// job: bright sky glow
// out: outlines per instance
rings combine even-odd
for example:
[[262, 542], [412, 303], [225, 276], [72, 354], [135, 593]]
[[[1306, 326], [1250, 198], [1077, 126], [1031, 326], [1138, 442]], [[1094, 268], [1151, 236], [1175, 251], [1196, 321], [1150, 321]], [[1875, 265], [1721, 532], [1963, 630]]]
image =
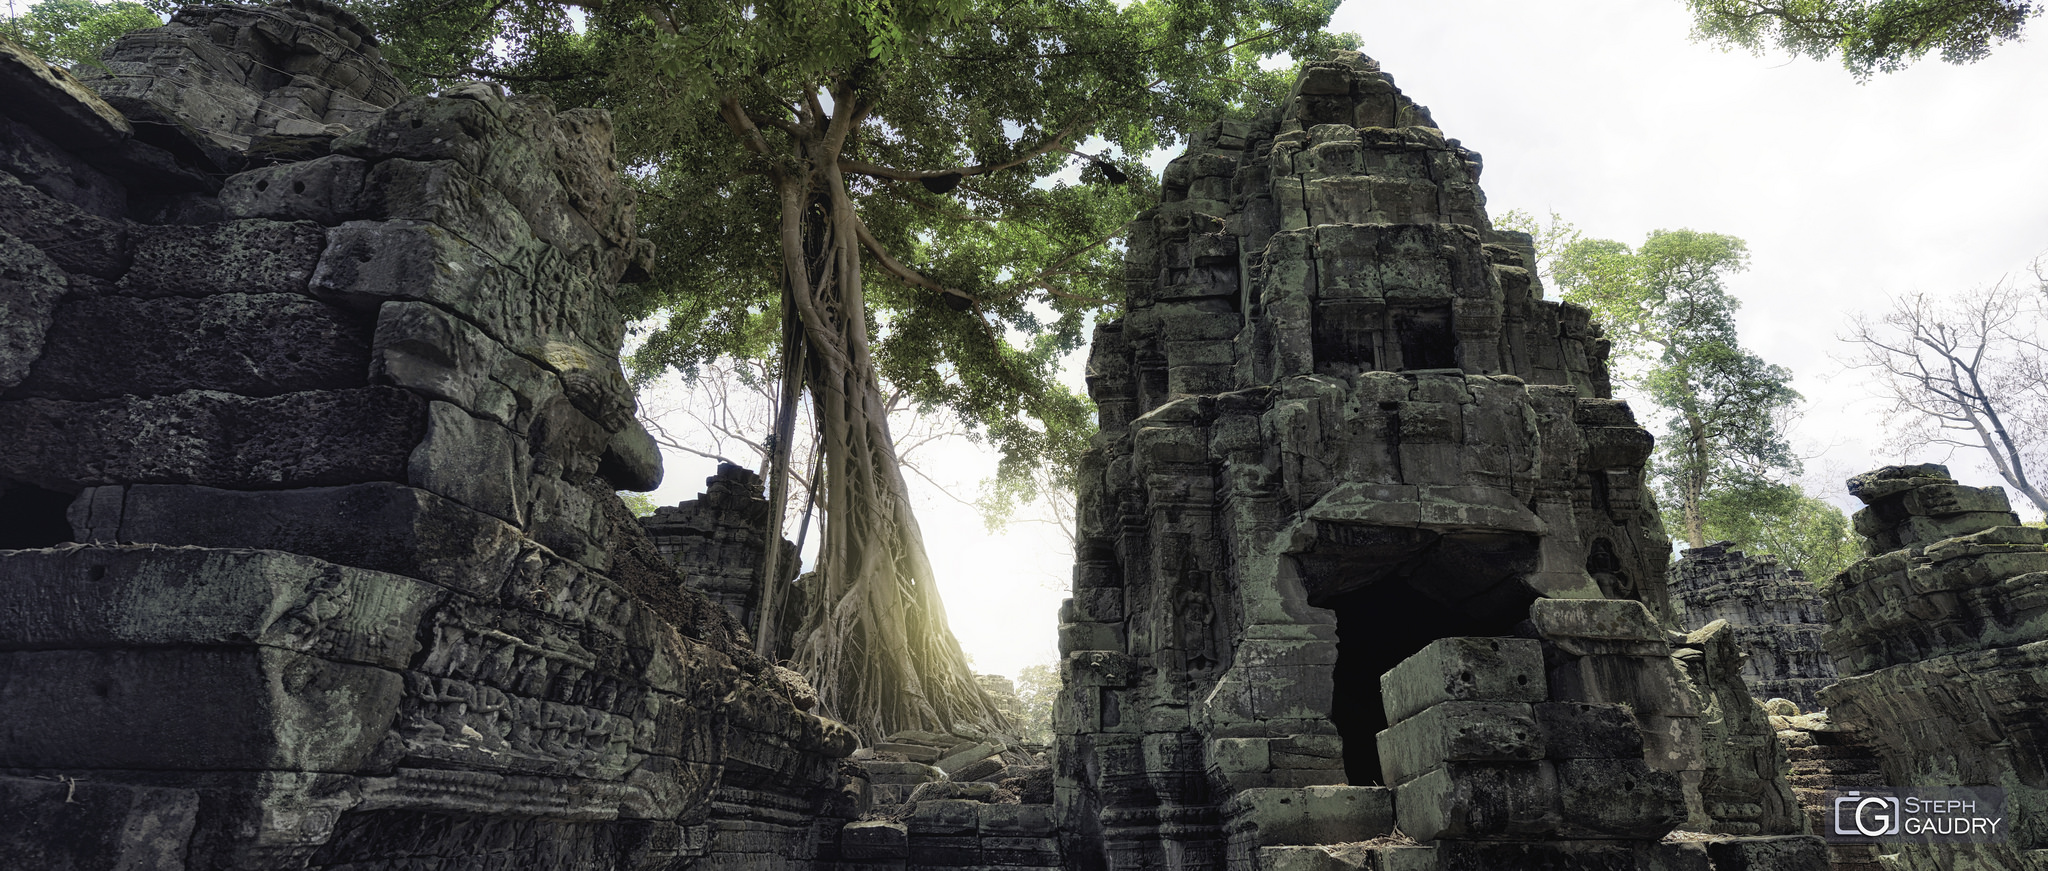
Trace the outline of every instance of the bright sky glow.
[[[1790, 367], [1809, 406], [1795, 442], [1809, 457], [1808, 490], [1848, 507], [1840, 479], [1889, 462], [1949, 459], [1940, 454], [1905, 457], [1880, 453], [1879, 404], [1833, 359], [1850, 313], [1883, 309], [1887, 296], [1912, 291], [1955, 292], [2019, 271], [2048, 245], [2048, 165], [2036, 151], [2048, 140], [2048, 37], [2000, 48], [1988, 60], [1962, 68], [1929, 61], [1860, 86], [1836, 64], [1724, 53], [1688, 41], [1689, 19], [1680, 0], [1439, 0], [1429, 3], [1353, 0], [1341, 8], [1331, 27], [1363, 34], [1365, 48], [1413, 100], [1428, 105], [1446, 133], [1483, 154], [1489, 211], [1558, 212], [1588, 234], [1636, 244], [1651, 230], [1684, 228], [1732, 234], [1749, 242], [1753, 268], [1733, 280], [1744, 341], [1765, 360]], [[913, 478], [921, 521], [955, 631], [981, 671], [1014, 675], [1024, 665], [1055, 660], [1056, 611], [1065, 594], [1071, 559], [1065, 534], [1040, 523], [1019, 523], [1000, 535], [987, 535], [973, 513]], [[993, 459], [966, 444], [923, 459], [966, 494], [993, 469]], [[660, 504], [693, 498], [712, 468], [700, 458], [671, 453]], [[1964, 484], [1999, 484], [1985, 462], [1960, 454], [1949, 461]], [[1079, 355], [1069, 377], [1079, 386]]]

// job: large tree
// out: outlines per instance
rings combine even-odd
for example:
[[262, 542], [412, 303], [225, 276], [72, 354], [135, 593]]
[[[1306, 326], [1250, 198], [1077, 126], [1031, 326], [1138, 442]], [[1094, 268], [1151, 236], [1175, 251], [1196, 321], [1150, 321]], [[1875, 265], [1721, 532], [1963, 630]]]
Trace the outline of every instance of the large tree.
[[1769, 482], [1722, 489], [1706, 497], [1702, 509], [1706, 534], [1710, 539], [1731, 541], [1752, 554], [1770, 554], [1815, 582], [1831, 578], [1860, 557], [1860, 543], [1842, 509], [1808, 495], [1797, 485]]
[[1326, 0], [783, 0], [633, 0], [578, 3], [587, 29], [576, 33], [567, 5], [527, 0], [393, 0], [369, 10], [381, 29], [401, 35], [386, 52], [417, 80], [485, 76], [614, 113], [623, 155], [643, 190], [645, 233], [662, 247], [655, 281], [627, 303], [634, 314], [662, 314], [635, 364], [688, 369], [721, 354], [773, 355], [783, 381], [775, 467], [785, 466], [802, 394], [823, 447], [819, 574], [791, 661], [817, 685], [827, 709], [872, 736], [902, 728], [994, 723], [1002, 718], [975, 684], [946, 622], [886, 424], [884, 393], [895, 390], [962, 417], [1000, 449], [1007, 475], [1073, 458], [1090, 428], [1087, 402], [1055, 383], [1057, 360], [1080, 344], [1088, 315], [1117, 294], [1120, 227], [1156, 190], [1113, 153], [1143, 154], [1208, 122], [1284, 94], [1285, 76], [1259, 68], [1265, 56], [1334, 47], [1319, 31], [1335, 4]]
[[1892, 446], [1903, 454], [1928, 449], [1982, 451], [2003, 479], [2038, 511], [2048, 517], [2048, 399], [2048, 320], [2042, 296], [2007, 279], [1945, 299], [1917, 293], [1894, 299], [1891, 310], [1875, 320], [1859, 315], [1845, 339], [1855, 345], [1850, 365], [1877, 375], [1876, 386], [1891, 403], [1888, 412]]
[[2008, 0], [1686, 0], [1695, 18], [1694, 38], [1757, 53], [1775, 48], [1818, 60], [1838, 56], [1845, 67], [1860, 80], [1867, 80], [1874, 71], [1894, 72], [1934, 52], [1950, 64], [1968, 64], [1986, 57], [1994, 46], [2020, 38], [2027, 22], [2042, 13], [2043, 4]]
[[1688, 230], [1658, 230], [1636, 248], [1609, 239], [1580, 239], [1564, 247], [1553, 266], [1564, 299], [1590, 308], [1612, 342], [1617, 381], [1650, 399], [1663, 424], [1652, 466], [1653, 476], [1676, 515], [1667, 515], [1667, 524], [1694, 548], [1708, 543], [1706, 505], [1716, 493], [1767, 482], [1772, 475], [1795, 470], [1798, 464], [1784, 433], [1786, 417], [1800, 397], [1789, 385], [1791, 373], [1741, 348], [1733, 316], [1740, 303], [1725, 289], [1724, 276], [1747, 268], [1747, 246], [1736, 237]]

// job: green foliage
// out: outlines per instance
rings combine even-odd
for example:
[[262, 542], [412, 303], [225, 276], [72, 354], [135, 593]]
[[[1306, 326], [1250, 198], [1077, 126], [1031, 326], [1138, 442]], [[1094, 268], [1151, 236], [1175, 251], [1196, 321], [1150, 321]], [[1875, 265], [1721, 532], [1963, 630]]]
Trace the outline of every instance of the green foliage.
[[92, 0], [43, 0], [30, 6], [21, 15], [0, 21], [0, 34], [45, 59], [73, 69], [85, 66], [101, 66], [101, 54], [120, 36], [135, 30], [161, 26], [164, 20], [149, 6], [134, 2], [97, 3]]
[[1933, 52], [1950, 64], [1968, 64], [1986, 57], [1994, 46], [2019, 39], [2028, 21], [2042, 13], [2042, 4], [2007, 0], [1686, 0], [1694, 16], [1694, 38], [1759, 54], [1773, 47], [1817, 60], [1835, 56], [1860, 80], [1867, 80], [1874, 71], [1894, 72]]
[[630, 491], [617, 491], [617, 495], [635, 517], [651, 516], [655, 513], [657, 506], [650, 494], [646, 493]]
[[1580, 239], [1565, 246], [1554, 265], [1564, 300], [1589, 307], [1613, 343], [1616, 380], [1647, 395], [1664, 424], [1651, 470], [1669, 505], [1677, 507], [1686, 539], [1694, 548], [1705, 544], [1703, 504], [1714, 493], [1799, 467], [1783, 432], [1785, 419], [1800, 397], [1790, 386], [1790, 370], [1767, 363], [1740, 346], [1733, 315], [1740, 303], [1724, 288], [1724, 275], [1747, 268], [1747, 246], [1736, 237], [1688, 230], [1658, 230], [1636, 249], [1612, 240]]
[[1757, 482], [1732, 487], [1710, 494], [1701, 505], [1708, 539], [1729, 540], [1748, 553], [1773, 555], [1790, 568], [1801, 570], [1809, 580], [1820, 582], [1840, 572], [1861, 556], [1860, 543], [1844, 513], [1830, 503], [1808, 496], [1798, 486], [1768, 482]]
[[1062, 687], [1057, 668], [1054, 664], [1035, 664], [1023, 668], [1013, 683], [1024, 710], [1017, 723], [1020, 738], [1026, 742], [1046, 744], [1052, 743], [1052, 718], [1054, 703]]
[[848, 137], [848, 160], [922, 173], [1017, 163], [1008, 170], [969, 175], [955, 187], [848, 172], [845, 181], [862, 222], [897, 261], [974, 302], [908, 284], [869, 257], [863, 263], [874, 364], [889, 388], [960, 420], [1000, 450], [1002, 477], [1021, 484], [1033, 467], [1070, 465], [1093, 430], [1093, 405], [1055, 380], [1061, 359], [1082, 346], [1093, 318], [1120, 297], [1122, 224], [1157, 200], [1157, 184], [1133, 160], [1218, 118], [1241, 117], [1286, 95], [1292, 71], [1262, 71], [1259, 60], [1280, 53], [1315, 57], [1356, 40], [1321, 33], [1333, 0], [1005, 0], [794, 0], [764, 4], [692, 0], [597, 6], [581, 35], [571, 31], [568, 6], [534, 0], [391, 0], [354, 6], [386, 38], [385, 53], [418, 88], [481, 74], [570, 106], [604, 107], [614, 115], [621, 157], [641, 189], [642, 232], [659, 246], [655, 277], [620, 300], [630, 316], [656, 319], [630, 364], [644, 376], [670, 368], [688, 373], [717, 356], [772, 357], [780, 346], [781, 268], [777, 199], [768, 175], [780, 157], [751, 153], [720, 111], [722, 102], [746, 107], [772, 141], [808, 107], [832, 88], [852, 81], [872, 108]]

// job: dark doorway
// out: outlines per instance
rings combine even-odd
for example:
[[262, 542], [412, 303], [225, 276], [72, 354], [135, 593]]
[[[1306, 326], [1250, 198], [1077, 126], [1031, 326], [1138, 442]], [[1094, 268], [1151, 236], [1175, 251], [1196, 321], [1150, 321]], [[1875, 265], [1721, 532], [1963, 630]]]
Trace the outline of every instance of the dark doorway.
[[29, 484], [0, 481], [0, 549], [44, 548], [71, 541], [73, 533], [67, 517], [68, 508], [74, 497], [70, 494], [40, 488]]
[[1393, 329], [1399, 340], [1402, 356], [1402, 368], [1408, 370], [1458, 368], [1456, 342], [1451, 307], [1447, 304], [1426, 306], [1398, 306], [1392, 310]]
[[1313, 553], [1298, 556], [1310, 604], [1336, 612], [1338, 647], [1331, 718], [1343, 741], [1347, 782], [1357, 786], [1382, 782], [1376, 735], [1388, 726], [1379, 690], [1379, 676], [1440, 637], [1508, 637], [1524, 619], [1537, 594], [1522, 580], [1537, 567], [1537, 541], [1535, 535], [1479, 532], [1437, 532], [1408, 528], [1350, 526], [1319, 537]]

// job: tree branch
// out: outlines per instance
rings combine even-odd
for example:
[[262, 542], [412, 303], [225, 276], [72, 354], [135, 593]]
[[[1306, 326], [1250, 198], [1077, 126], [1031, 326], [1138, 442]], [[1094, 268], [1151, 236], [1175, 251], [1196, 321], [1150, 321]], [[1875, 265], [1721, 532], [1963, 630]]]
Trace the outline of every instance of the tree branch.
[[877, 261], [888, 271], [910, 285], [929, 289], [962, 301], [971, 306], [977, 302], [973, 297], [963, 292], [938, 283], [896, 260], [879, 242], [856, 213], [853, 217], [854, 227], [860, 243], [875, 255]]
[[878, 178], [901, 181], [912, 181], [953, 176], [964, 178], [988, 174], [1015, 167], [1050, 152], [1064, 150], [1066, 141], [1074, 136], [1080, 126], [1079, 122], [1069, 124], [1055, 135], [1007, 162], [941, 170], [905, 170], [866, 162], [840, 155], [839, 166], [842, 171]]

